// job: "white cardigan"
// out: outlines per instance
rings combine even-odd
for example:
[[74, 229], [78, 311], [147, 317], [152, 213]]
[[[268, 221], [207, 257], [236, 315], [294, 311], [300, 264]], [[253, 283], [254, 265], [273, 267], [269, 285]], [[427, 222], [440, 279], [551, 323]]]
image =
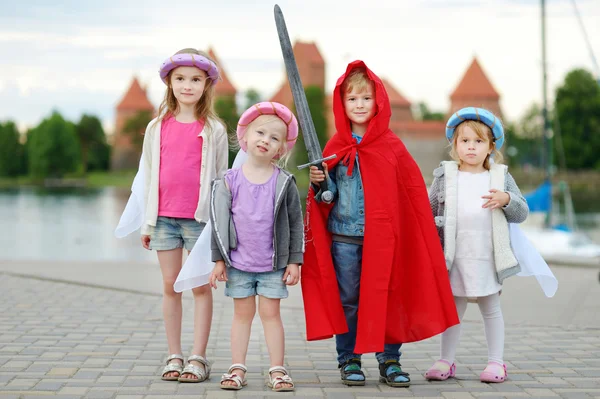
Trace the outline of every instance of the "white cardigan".
[[[495, 266], [499, 284], [507, 277], [516, 274], [521, 270], [511, 248], [508, 223], [504, 211], [500, 209], [495, 209], [491, 211], [492, 215], [492, 238]], [[445, 181], [445, 223], [443, 227], [444, 231], [444, 252], [448, 270], [451, 268], [455, 256], [457, 221], [458, 164], [455, 162], [443, 162]], [[493, 163], [490, 168], [490, 188], [496, 189], [500, 191], [506, 191], [505, 177], [507, 166]]]
[[[210, 186], [213, 179], [222, 177], [228, 168], [228, 143], [226, 130], [222, 124], [213, 120], [210, 128], [208, 120], [199, 136], [203, 138], [202, 151], [202, 161], [200, 171], [199, 199], [197, 208], [194, 216], [197, 221], [206, 223], [209, 219], [210, 193]], [[151, 226], [155, 226], [158, 216], [159, 179], [160, 163], [160, 151], [161, 123], [156, 123], [157, 117], [148, 124], [144, 137], [142, 159], [145, 168], [144, 195], [144, 202], [146, 206], [144, 222], [141, 228], [141, 234], [149, 234]]]

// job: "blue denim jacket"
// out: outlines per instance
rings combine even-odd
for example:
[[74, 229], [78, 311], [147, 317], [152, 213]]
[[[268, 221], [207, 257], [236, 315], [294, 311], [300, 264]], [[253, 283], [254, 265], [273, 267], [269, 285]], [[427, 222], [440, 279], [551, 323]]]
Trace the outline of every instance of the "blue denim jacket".
[[[351, 177], [347, 175], [348, 167], [339, 162], [333, 169], [329, 171], [328, 182], [328, 189], [334, 194], [334, 205], [329, 215], [328, 226], [329, 231], [333, 234], [348, 236], [364, 236], [364, 228], [365, 224], [364, 211], [364, 195], [362, 182], [359, 165], [358, 155], [357, 154], [354, 167]], [[352, 137], [356, 139], [359, 144], [363, 137], [358, 136], [353, 133]], [[321, 196], [321, 191], [316, 195], [316, 200], [319, 201]]]

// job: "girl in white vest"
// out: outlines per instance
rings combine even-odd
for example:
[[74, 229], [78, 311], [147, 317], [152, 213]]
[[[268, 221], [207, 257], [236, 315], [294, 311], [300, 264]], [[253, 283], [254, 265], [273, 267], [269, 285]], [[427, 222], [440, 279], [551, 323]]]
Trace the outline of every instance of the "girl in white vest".
[[182, 294], [174, 290], [174, 283], [182, 268], [182, 258], [183, 250], [191, 251], [209, 220], [210, 184], [213, 179], [223, 176], [228, 166], [228, 141], [225, 129], [213, 109], [215, 86], [219, 78], [219, 71], [216, 64], [207, 54], [187, 47], [165, 60], [159, 71], [160, 77], [167, 87], [157, 118], [150, 122], [145, 132], [140, 168], [132, 186], [132, 195], [115, 232], [119, 238], [141, 228], [141, 240], [143, 247], [149, 250], [156, 250], [163, 278], [163, 314], [169, 354], [160, 375], [164, 381], [201, 382], [209, 378], [211, 367], [206, 358], [206, 352], [212, 317], [212, 294], [209, 286], [194, 286], [194, 341], [192, 350], [184, 369], [181, 340], [182, 318]]
[[[488, 348], [488, 364], [480, 375], [481, 382], [503, 382], [507, 375], [503, 357], [504, 347], [504, 323], [500, 302], [500, 296], [503, 280], [520, 272], [521, 268], [511, 246], [508, 223], [521, 223], [527, 218], [529, 210], [527, 203], [506, 166], [499, 164], [503, 156], [498, 152], [504, 141], [504, 131], [500, 120], [487, 110], [471, 107], [460, 110], [449, 119], [446, 130], [446, 136], [452, 146], [451, 155], [454, 161], [443, 162], [434, 172], [434, 181], [430, 190], [429, 198], [442, 244], [458, 314], [462, 321], [469, 300], [476, 301], [482, 314]], [[447, 329], [441, 336], [441, 358], [435, 362], [425, 375], [428, 380], [444, 380], [455, 375], [455, 355], [459, 340], [461, 328], [460, 324]]]

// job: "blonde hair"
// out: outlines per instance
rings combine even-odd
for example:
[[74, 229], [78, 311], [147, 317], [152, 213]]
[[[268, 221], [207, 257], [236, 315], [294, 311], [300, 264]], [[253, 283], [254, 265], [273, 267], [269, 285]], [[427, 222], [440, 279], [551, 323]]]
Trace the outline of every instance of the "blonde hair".
[[[214, 123], [219, 123], [224, 124], [214, 110], [215, 90], [215, 82], [206, 76], [204, 90], [201, 98], [195, 105], [194, 113], [197, 120], [204, 120], [211, 129]], [[166, 116], [175, 116], [179, 111], [179, 105], [174, 95], [171, 80], [172, 74], [176, 67], [168, 73], [166, 78], [167, 86], [163, 100], [160, 105], [158, 111], [158, 117], [155, 123], [160, 123]], [[174, 54], [191, 54], [203, 56], [216, 63], [207, 53], [193, 48], [184, 48]]]
[[346, 94], [355, 90], [360, 93], [370, 88], [374, 90], [374, 84], [372, 80], [368, 77], [365, 68], [354, 68], [350, 73], [343, 81], [341, 87], [341, 91], [342, 97]]
[[453, 160], [461, 164], [462, 162], [456, 150], [458, 138], [464, 127], [470, 127], [477, 135], [480, 139], [489, 141], [489, 149], [492, 149], [492, 152], [486, 156], [483, 165], [486, 170], [490, 170], [490, 158], [492, 155], [494, 159], [494, 163], [502, 163], [503, 159], [503, 155], [496, 149], [495, 142], [492, 131], [487, 125], [482, 122], [474, 120], [467, 120], [462, 122], [456, 127], [452, 142], [452, 146], [449, 154]]
[[[252, 129], [256, 129], [259, 127], [275, 121], [280, 121], [285, 127], [285, 131], [283, 139], [281, 143], [280, 157], [272, 160], [272, 163], [282, 168], [285, 168], [292, 154], [292, 150], [288, 149], [287, 138], [287, 125], [278, 115], [261, 115], [249, 123], [244, 134], [245, 134]], [[234, 150], [238, 150], [241, 148], [238, 140], [237, 133], [230, 134], [230, 147]], [[257, 121], [261, 123], [259, 125]]]

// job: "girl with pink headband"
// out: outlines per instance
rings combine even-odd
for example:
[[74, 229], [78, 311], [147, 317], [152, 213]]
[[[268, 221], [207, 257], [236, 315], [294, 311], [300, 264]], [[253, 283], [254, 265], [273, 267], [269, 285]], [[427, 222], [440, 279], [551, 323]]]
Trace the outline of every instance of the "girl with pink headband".
[[144, 208], [141, 230], [143, 248], [156, 250], [163, 278], [163, 311], [169, 354], [161, 374], [163, 381], [202, 382], [209, 378], [211, 367], [206, 358], [206, 351], [212, 319], [212, 293], [208, 285], [193, 288], [194, 304], [194, 344], [185, 369], [181, 341], [182, 309], [182, 295], [174, 290], [173, 286], [182, 266], [183, 247], [190, 253], [209, 218], [210, 181], [224, 175], [228, 165], [228, 142], [225, 128], [213, 109], [215, 86], [219, 78], [219, 71], [214, 61], [206, 54], [195, 49], [186, 48], [165, 60], [159, 71], [160, 78], [167, 86], [157, 117], [148, 126], [145, 133], [140, 171], [144, 171], [142, 203]]
[[246, 372], [246, 358], [252, 323], [257, 307], [255, 296], [258, 296], [258, 310], [263, 326], [270, 359], [269, 378], [268, 386], [274, 391], [294, 391], [294, 383], [283, 365], [284, 359], [284, 333], [280, 312], [280, 300], [288, 296], [287, 286], [297, 284], [299, 280], [299, 265], [303, 262], [304, 242], [302, 213], [299, 196], [294, 176], [279, 166], [285, 164], [298, 137], [298, 123], [292, 112], [283, 105], [272, 102], [261, 102], [251, 107], [241, 115], [237, 128], [237, 139], [242, 150], [248, 155], [241, 167], [228, 170], [223, 179], [214, 180], [212, 188], [210, 218], [212, 229], [212, 260], [216, 263], [210, 278], [210, 285], [217, 289], [217, 281], [226, 281], [225, 295], [234, 298], [234, 314], [231, 331], [232, 366], [222, 377], [220, 387], [227, 390], [238, 390], [247, 385]]

